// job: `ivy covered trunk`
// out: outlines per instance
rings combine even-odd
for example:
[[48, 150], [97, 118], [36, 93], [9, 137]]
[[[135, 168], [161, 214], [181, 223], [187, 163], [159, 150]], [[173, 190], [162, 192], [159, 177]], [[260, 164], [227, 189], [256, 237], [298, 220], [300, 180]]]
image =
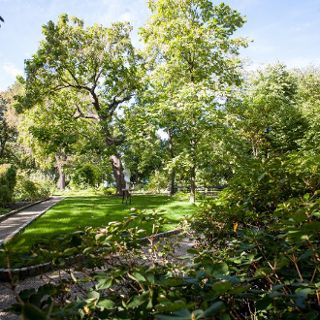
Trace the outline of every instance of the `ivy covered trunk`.
[[125, 187], [125, 182], [124, 178], [123, 167], [119, 155], [112, 155], [110, 158], [111, 163], [114, 177], [116, 185], [117, 190], [117, 194], [120, 195], [122, 194], [122, 189], [126, 188]]

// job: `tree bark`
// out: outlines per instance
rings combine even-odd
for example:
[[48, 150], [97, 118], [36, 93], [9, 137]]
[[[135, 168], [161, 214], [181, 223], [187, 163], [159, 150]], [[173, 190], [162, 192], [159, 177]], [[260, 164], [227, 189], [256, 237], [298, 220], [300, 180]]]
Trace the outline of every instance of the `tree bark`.
[[196, 167], [194, 166], [193, 165], [190, 171], [190, 197], [189, 199], [190, 203], [194, 204], [196, 200]]
[[119, 155], [112, 155], [110, 158], [111, 163], [114, 177], [116, 185], [117, 190], [117, 194], [120, 195], [122, 194], [122, 189], [126, 188], [125, 187], [125, 183], [123, 171], [123, 167]]
[[63, 169], [63, 165], [59, 160], [57, 163], [58, 179], [57, 184], [57, 188], [60, 190], [64, 190], [66, 185], [65, 178], [65, 174]]
[[64, 170], [64, 165], [65, 165], [67, 160], [67, 156], [65, 154], [61, 153], [60, 153], [55, 156], [56, 162], [56, 166], [58, 175], [57, 188], [60, 190], [64, 190], [66, 186], [66, 176]]
[[[195, 136], [193, 136], [190, 142], [191, 146], [191, 153], [192, 165], [190, 169], [190, 195], [189, 202], [193, 204], [196, 202], [196, 172], [197, 164], [196, 149], [196, 145], [197, 145]], [[194, 123], [195, 125], [195, 120]]]
[[[175, 186], [176, 170], [173, 168], [170, 174], [169, 192], [169, 195], [172, 196], [175, 194], [176, 190], [175, 191]], [[175, 158], [174, 157], [173, 137], [172, 131], [169, 128], [168, 132], [169, 152], [171, 159]]]
[[174, 195], [176, 191], [175, 186], [175, 178], [176, 174], [175, 169], [172, 169], [171, 173], [170, 174], [170, 180], [169, 191], [169, 195], [172, 196]]

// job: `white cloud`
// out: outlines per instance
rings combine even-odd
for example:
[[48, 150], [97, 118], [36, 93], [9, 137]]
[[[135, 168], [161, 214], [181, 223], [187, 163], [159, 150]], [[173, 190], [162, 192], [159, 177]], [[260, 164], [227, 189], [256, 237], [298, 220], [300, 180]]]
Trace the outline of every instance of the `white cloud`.
[[11, 63], [5, 63], [2, 67], [3, 71], [12, 77], [14, 77], [14, 78], [19, 75], [22, 75], [23, 73], [22, 71], [13, 64]]

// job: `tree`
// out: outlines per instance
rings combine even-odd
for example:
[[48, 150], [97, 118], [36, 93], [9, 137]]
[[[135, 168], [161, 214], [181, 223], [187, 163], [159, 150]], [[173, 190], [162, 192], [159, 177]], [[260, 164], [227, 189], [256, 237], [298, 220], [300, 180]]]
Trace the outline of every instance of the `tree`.
[[[70, 92], [65, 91], [56, 96], [52, 99], [44, 103], [35, 105], [33, 108], [24, 112], [24, 118], [19, 127], [20, 140], [32, 150], [33, 155], [39, 166], [43, 169], [50, 169], [54, 167], [58, 175], [57, 187], [62, 190], [66, 188], [65, 167], [70, 163], [71, 157], [79, 151], [80, 147], [79, 141], [89, 129], [89, 119], [80, 119], [75, 122], [74, 115], [74, 104], [80, 105], [81, 101], [76, 102], [77, 97], [70, 94]], [[91, 130], [93, 130], [93, 125], [90, 124]]]
[[84, 27], [84, 23], [80, 19], [74, 18], [69, 19], [68, 15], [62, 15], [56, 24], [50, 20], [43, 28], [43, 32], [45, 39], [41, 42], [40, 47], [30, 60], [26, 61], [26, 94], [18, 100], [23, 108], [31, 108], [36, 104], [45, 102], [64, 92], [70, 92], [81, 95], [84, 103], [80, 106], [75, 103], [73, 107], [77, 109], [75, 119], [85, 118], [94, 120], [99, 124], [106, 144], [110, 151], [113, 170], [119, 193], [123, 187], [124, 183], [121, 160], [117, 149], [124, 139], [123, 134], [114, 132], [113, 121], [118, 108], [121, 104], [130, 100], [139, 84], [139, 60], [130, 41], [129, 34], [132, 28], [126, 23], [114, 23], [108, 28], [98, 25], [94, 25], [90, 27]]
[[[177, 115], [176, 119], [182, 138], [181, 152], [176, 156], [181, 166], [188, 170], [190, 187], [190, 201], [195, 202], [196, 176], [199, 164], [199, 151], [203, 143], [207, 144], [210, 137], [209, 133], [216, 126], [217, 97], [228, 94], [233, 86], [240, 83], [238, 51], [240, 47], [246, 45], [246, 41], [239, 38], [232, 38], [233, 33], [244, 24], [244, 20], [239, 13], [223, 3], [215, 6], [208, 0], [160, 0], [148, 2], [152, 14], [151, 18], [141, 32], [143, 38], [146, 43], [146, 48], [152, 70], [150, 77], [151, 89], [155, 96], [158, 96], [159, 108], [164, 106], [173, 111], [168, 113]], [[169, 127], [163, 127], [165, 131], [169, 132]]]
[[130, 169], [132, 174], [132, 181], [137, 182], [145, 182], [155, 170], [162, 168], [164, 154], [161, 141], [157, 133], [157, 127], [152, 114], [151, 115], [146, 101], [137, 101], [133, 106], [125, 109], [122, 119], [120, 119], [119, 124], [122, 128], [121, 130], [125, 133], [126, 139], [121, 147], [126, 168]]
[[6, 91], [0, 93], [0, 163], [8, 162], [12, 163], [14, 156], [18, 149], [14, 145], [17, 139], [17, 131], [16, 126], [18, 121], [17, 116], [14, 110], [12, 105], [13, 95], [21, 89], [16, 85], [14, 85]]
[[262, 158], [280, 155], [297, 149], [299, 145], [299, 139], [301, 139], [305, 130], [306, 123], [298, 107], [297, 84], [297, 79], [293, 74], [288, 71], [284, 65], [274, 65], [266, 68], [265, 70], [254, 73], [245, 85], [240, 95], [238, 100], [234, 99], [227, 102], [227, 109], [229, 118], [233, 118], [232, 124], [237, 136], [247, 142], [248, 150], [251, 149], [251, 155], [255, 158]]

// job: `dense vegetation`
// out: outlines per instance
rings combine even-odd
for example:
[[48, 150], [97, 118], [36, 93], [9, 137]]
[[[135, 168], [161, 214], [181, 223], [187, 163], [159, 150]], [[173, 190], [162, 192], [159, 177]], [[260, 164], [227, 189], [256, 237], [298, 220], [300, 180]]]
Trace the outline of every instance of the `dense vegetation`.
[[[0, 111], [1, 137], [0, 142], [1, 162], [14, 164], [20, 176], [33, 181], [40, 180], [55, 181], [60, 189], [98, 188], [103, 182], [114, 183], [118, 194], [124, 186], [124, 167], [131, 170], [133, 183], [140, 189], [147, 188], [159, 191], [166, 189], [173, 195], [178, 184], [188, 187], [192, 204], [197, 201], [196, 186], [226, 185], [217, 198], [205, 201], [189, 221], [186, 232], [197, 241], [185, 263], [172, 259], [172, 243], [162, 246], [152, 241], [148, 252], [140, 240], [144, 228], [159, 231], [165, 218], [157, 213], [133, 212], [121, 221], [111, 222], [102, 228], [89, 228], [63, 239], [63, 243], [82, 252], [85, 258], [70, 274], [57, 285], [48, 284], [37, 291], [27, 291], [20, 294], [15, 310], [27, 319], [316, 319], [320, 316], [320, 159], [319, 153], [320, 69], [290, 70], [280, 63], [248, 74], [242, 70], [239, 49], [247, 45], [246, 40], [233, 36], [245, 21], [239, 13], [224, 4], [213, 5], [209, 0], [160, 0], [149, 2], [151, 17], [140, 31], [145, 47], [140, 52], [131, 45], [129, 24], [117, 23], [107, 27], [97, 25], [86, 27], [82, 20], [62, 15], [56, 24], [51, 21], [43, 28], [44, 38], [38, 50], [26, 64], [26, 77], [3, 94]], [[48, 246], [40, 247], [39, 252], [47, 252]], [[75, 300], [74, 291], [80, 292]]]

